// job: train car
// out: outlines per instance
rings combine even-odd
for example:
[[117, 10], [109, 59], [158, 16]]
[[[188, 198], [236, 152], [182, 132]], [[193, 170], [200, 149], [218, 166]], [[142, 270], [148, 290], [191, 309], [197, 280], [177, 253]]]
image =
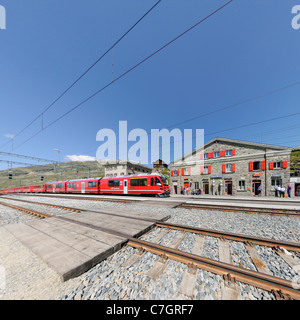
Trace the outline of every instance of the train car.
[[21, 187], [18, 187], [14, 188], [14, 193], [21, 193], [22, 189]]
[[62, 181], [58, 182], [52, 182], [45, 185], [45, 191], [43, 192], [50, 193], [66, 193], [66, 186], [67, 182], [65, 181]]
[[22, 187], [21, 192], [24, 193], [31, 193], [32, 191], [32, 186], [24, 186], [26, 187]]
[[30, 192], [37, 193], [44, 193], [46, 190], [46, 185], [34, 185], [36, 186], [32, 186], [32, 191]]
[[99, 194], [100, 190], [100, 184], [101, 178], [93, 178], [89, 179], [79, 179], [67, 181], [66, 188], [66, 192], [69, 193], [85, 193], [92, 194], [90, 193]]
[[139, 175], [120, 176], [114, 177], [106, 177], [101, 179], [100, 186], [100, 194], [121, 194], [144, 195], [169, 196], [170, 193], [168, 183], [166, 179], [163, 175], [157, 174], [143, 174]]

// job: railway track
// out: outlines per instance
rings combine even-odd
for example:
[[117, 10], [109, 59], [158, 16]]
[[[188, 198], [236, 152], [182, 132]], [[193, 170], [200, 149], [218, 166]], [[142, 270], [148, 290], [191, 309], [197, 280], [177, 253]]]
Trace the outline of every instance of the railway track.
[[285, 209], [279, 208], [281, 209], [271, 208], [256, 208], [252, 207], [234, 206], [217, 205], [211, 204], [200, 204], [202, 203], [196, 204], [183, 203], [179, 205], [178, 204], [177, 208], [192, 209], [199, 209], [203, 210], [207, 209], [217, 211], [227, 211], [234, 212], [253, 213], [262, 214], [277, 215], [296, 216], [300, 217], [300, 210], [290, 209]]
[[[201, 238], [206, 236], [218, 238], [221, 242], [232, 241], [236, 241], [243, 242], [247, 248], [257, 269], [263, 269], [262, 262], [255, 253], [254, 245], [266, 246], [270, 248], [274, 248], [279, 255], [289, 263], [292, 268], [294, 260], [284, 252], [282, 248], [295, 252], [300, 252], [300, 244], [292, 242], [278, 241], [271, 239], [262, 238], [220, 231], [162, 222], [137, 217], [134, 219], [139, 219], [153, 222], [155, 227], [176, 230], [182, 233], [176, 246], [171, 247], [163, 246], [159, 244], [134, 238], [120, 232], [117, 235], [125, 236], [128, 240], [127, 244], [137, 249], [147, 251], [160, 256], [160, 264], [164, 264], [168, 258], [188, 265], [190, 271], [188, 276], [192, 277], [193, 272], [198, 268], [220, 275], [224, 278], [224, 283], [234, 288], [237, 281], [251, 285], [271, 292], [279, 299], [295, 299], [300, 300], [300, 296], [299, 285], [297, 286], [291, 281], [276, 277], [270, 274], [263, 272], [250, 270], [242, 267], [239, 267], [230, 263], [207, 258], [197, 254], [185, 252], [177, 249], [179, 244], [187, 233], [195, 233]], [[52, 216], [44, 214], [37, 211], [17, 206], [1, 201], [0, 205], [4, 205], [43, 218], [48, 218]], [[21, 202], [35, 204], [43, 206], [52, 206], [72, 211], [83, 211], [82, 209], [35, 202], [26, 200], [16, 199]], [[84, 223], [85, 226], [107, 232], [112, 233], [110, 230]], [[112, 214], [94, 210], [85, 210], [113, 216], [125, 216], [121, 214]], [[57, 217], [73, 223], [83, 223], [73, 220], [69, 217]], [[2, 199], [15, 201], [15, 199], [0, 197]]]

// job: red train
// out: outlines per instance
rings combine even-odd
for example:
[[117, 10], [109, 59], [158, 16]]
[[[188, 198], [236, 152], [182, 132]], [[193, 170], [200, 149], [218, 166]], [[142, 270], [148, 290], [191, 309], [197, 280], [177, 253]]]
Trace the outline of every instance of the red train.
[[167, 180], [163, 175], [157, 174], [142, 174], [140, 175], [135, 175], [111, 177], [100, 178], [80, 179], [74, 180], [53, 182], [42, 185], [28, 186], [24, 187], [12, 188], [0, 190], [0, 194], [15, 193], [60, 193], [103, 194], [120, 194], [143, 195], [170, 196], [169, 188]]

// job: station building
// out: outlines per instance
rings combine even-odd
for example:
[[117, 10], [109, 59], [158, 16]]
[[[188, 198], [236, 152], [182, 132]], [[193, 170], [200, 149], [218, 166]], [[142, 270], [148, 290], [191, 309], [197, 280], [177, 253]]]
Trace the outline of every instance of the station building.
[[120, 160], [116, 161], [108, 161], [104, 164], [105, 172], [105, 176], [108, 177], [127, 175], [145, 174], [149, 174], [153, 171], [152, 170], [151, 168], [140, 163], [133, 161], [123, 160]]
[[[288, 184], [290, 184], [290, 156], [292, 148], [250, 142], [217, 137], [207, 143], [203, 146], [175, 161], [170, 164], [171, 177], [170, 178], [170, 191], [174, 194], [180, 194], [182, 188], [189, 188], [189, 194], [193, 190], [201, 189], [201, 194], [220, 195], [229, 195], [244, 196], [259, 195], [259, 186], [261, 186], [261, 196], [275, 196], [275, 186], [283, 186], [287, 189]], [[195, 154], [200, 158], [201, 162], [195, 161]], [[291, 195], [296, 194], [293, 189]]]

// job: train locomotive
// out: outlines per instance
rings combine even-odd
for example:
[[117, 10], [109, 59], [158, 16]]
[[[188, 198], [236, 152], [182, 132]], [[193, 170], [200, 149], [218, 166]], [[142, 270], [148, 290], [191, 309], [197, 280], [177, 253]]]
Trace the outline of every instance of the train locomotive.
[[151, 195], [161, 197], [169, 196], [170, 192], [167, 179], [163, 175], [156, 173], [144, 174], [98, 178], [78, 179], [73, 180], [52, 182], [47, 184], [12, 188], [0, 190], [0, 194], [17, 193], [63, 193], [70, 194], [68, 193], [83, 194], [104, 194], [127, 195]]

